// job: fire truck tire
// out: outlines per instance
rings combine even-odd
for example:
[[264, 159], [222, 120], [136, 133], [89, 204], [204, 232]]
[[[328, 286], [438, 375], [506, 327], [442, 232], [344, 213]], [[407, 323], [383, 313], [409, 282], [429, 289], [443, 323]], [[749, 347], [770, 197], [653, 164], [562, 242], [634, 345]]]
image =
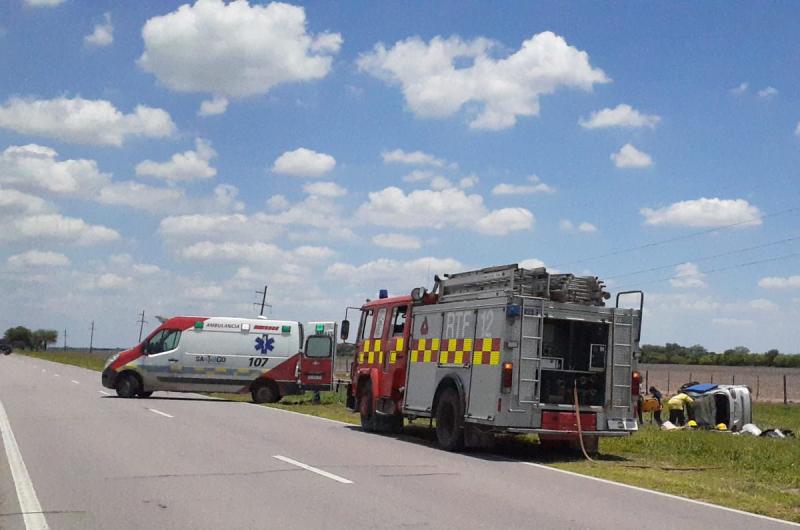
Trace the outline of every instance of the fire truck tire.
[[252, 401], [257, 404], [266, 403], [274, 403], [280, 400], [280, 394], [276, 384], [270, 381], [263, 382], [259, 382], [253, 385], [251, 392]]
[[461, 401], [457, 391], [452, 388], [447, 388], [442, 391], [439, 397], [436, 409], [436, 436], [440, 447], [447, 451], [457, 451], [463, 448], [464, 439], [463, 416]]
[[367, 432], [374, 432], [376, 429], [376, 416], [373, 409], [371, 382], [367, 382], [362, 388], [359, 394], [358, 404], [362, 429]]
[[149, 391], [143, 392], [145, 391], [141, 391], [136, 395], [140, 398], [149, 398], [153, 393], [153, 391]]
[[381, 418], [382, 422], [382, 431], [391, 434], [400, 434], [403, 432], [404, 422], [402, 415], [394, 415], [390, 416], [386, 416]]
[[137, 377], [130, 373], [122, 374], [116, 384], [116, 391], [118, 396], [122, 398], [135, 398], [139, 391], [140, 391], [141, 385]]

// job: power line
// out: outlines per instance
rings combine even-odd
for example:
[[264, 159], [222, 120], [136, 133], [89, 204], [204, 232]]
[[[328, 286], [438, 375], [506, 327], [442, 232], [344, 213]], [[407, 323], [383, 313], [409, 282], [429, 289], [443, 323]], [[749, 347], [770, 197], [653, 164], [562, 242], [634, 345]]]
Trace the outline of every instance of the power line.
[[655, 241], [632, 247], [617, 249], [607, 253], [593, 256], [570, 262], [553, 265], [552, 268], [557, 268], [584, 263], [590, 261], [618, 255], [643, 249], [650, 248], [674, 242], [693, 238], [702, 235], [734, 227], [752, 223], [756, 221], [800, 210], [800, 207], [793, 207], [772, 213], [754, 217], [734, 223], [711, 228], [662, 240]]
[[665, 265], [653, 267], [610, 276], [605, 276], [604, 279], [614, 279], [636, 275], [666, 269], [689, 262], [693, 263], [707, 261], [721, 257], [732, 255], [777, 245], [793, 241], [800, 239], [800, 235], [754, 246], [737, 249], [716, 254], [697, 258], [691, 258]]

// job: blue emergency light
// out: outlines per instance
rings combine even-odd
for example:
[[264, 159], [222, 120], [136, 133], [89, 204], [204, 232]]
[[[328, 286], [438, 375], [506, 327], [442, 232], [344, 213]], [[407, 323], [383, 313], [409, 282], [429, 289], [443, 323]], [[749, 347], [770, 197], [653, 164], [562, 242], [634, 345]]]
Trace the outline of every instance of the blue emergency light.
[[388, 298], [388, 290], [386, 289], [380, 289], [379, 292], [379, 299], [383, 299]]

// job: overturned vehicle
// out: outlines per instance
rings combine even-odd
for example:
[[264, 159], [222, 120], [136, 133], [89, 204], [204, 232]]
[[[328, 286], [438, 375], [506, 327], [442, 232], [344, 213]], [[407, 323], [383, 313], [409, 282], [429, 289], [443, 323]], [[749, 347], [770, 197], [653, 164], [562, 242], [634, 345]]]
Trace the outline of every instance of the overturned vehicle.
[[699, 427], [713, 427], [723, 424], [731, 431], [740, 431], [745, 424], [752, 423], [752, 414], [751, 410], [752, 400], [750, 388], [743, 385], [692, 384], [682, 386], [682, 391], [694, 399], [691, 409], [693, 418], [697, 423]]

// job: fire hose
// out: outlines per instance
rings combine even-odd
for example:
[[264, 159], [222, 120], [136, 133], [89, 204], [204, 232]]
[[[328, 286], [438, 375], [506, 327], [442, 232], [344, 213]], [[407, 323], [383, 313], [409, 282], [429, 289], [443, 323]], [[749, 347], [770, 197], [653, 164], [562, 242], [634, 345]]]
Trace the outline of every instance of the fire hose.
[[585, 458], [589, 461], [594, 463], [595, 462], [588, 454], [585, 448], [583, 437], [579, 408], [579, 401], [577, 387], [577, 380], [574, 384], [573, 392], [575, 411], [576, 420], [578, 432], [578, 437], [581, 450]]

